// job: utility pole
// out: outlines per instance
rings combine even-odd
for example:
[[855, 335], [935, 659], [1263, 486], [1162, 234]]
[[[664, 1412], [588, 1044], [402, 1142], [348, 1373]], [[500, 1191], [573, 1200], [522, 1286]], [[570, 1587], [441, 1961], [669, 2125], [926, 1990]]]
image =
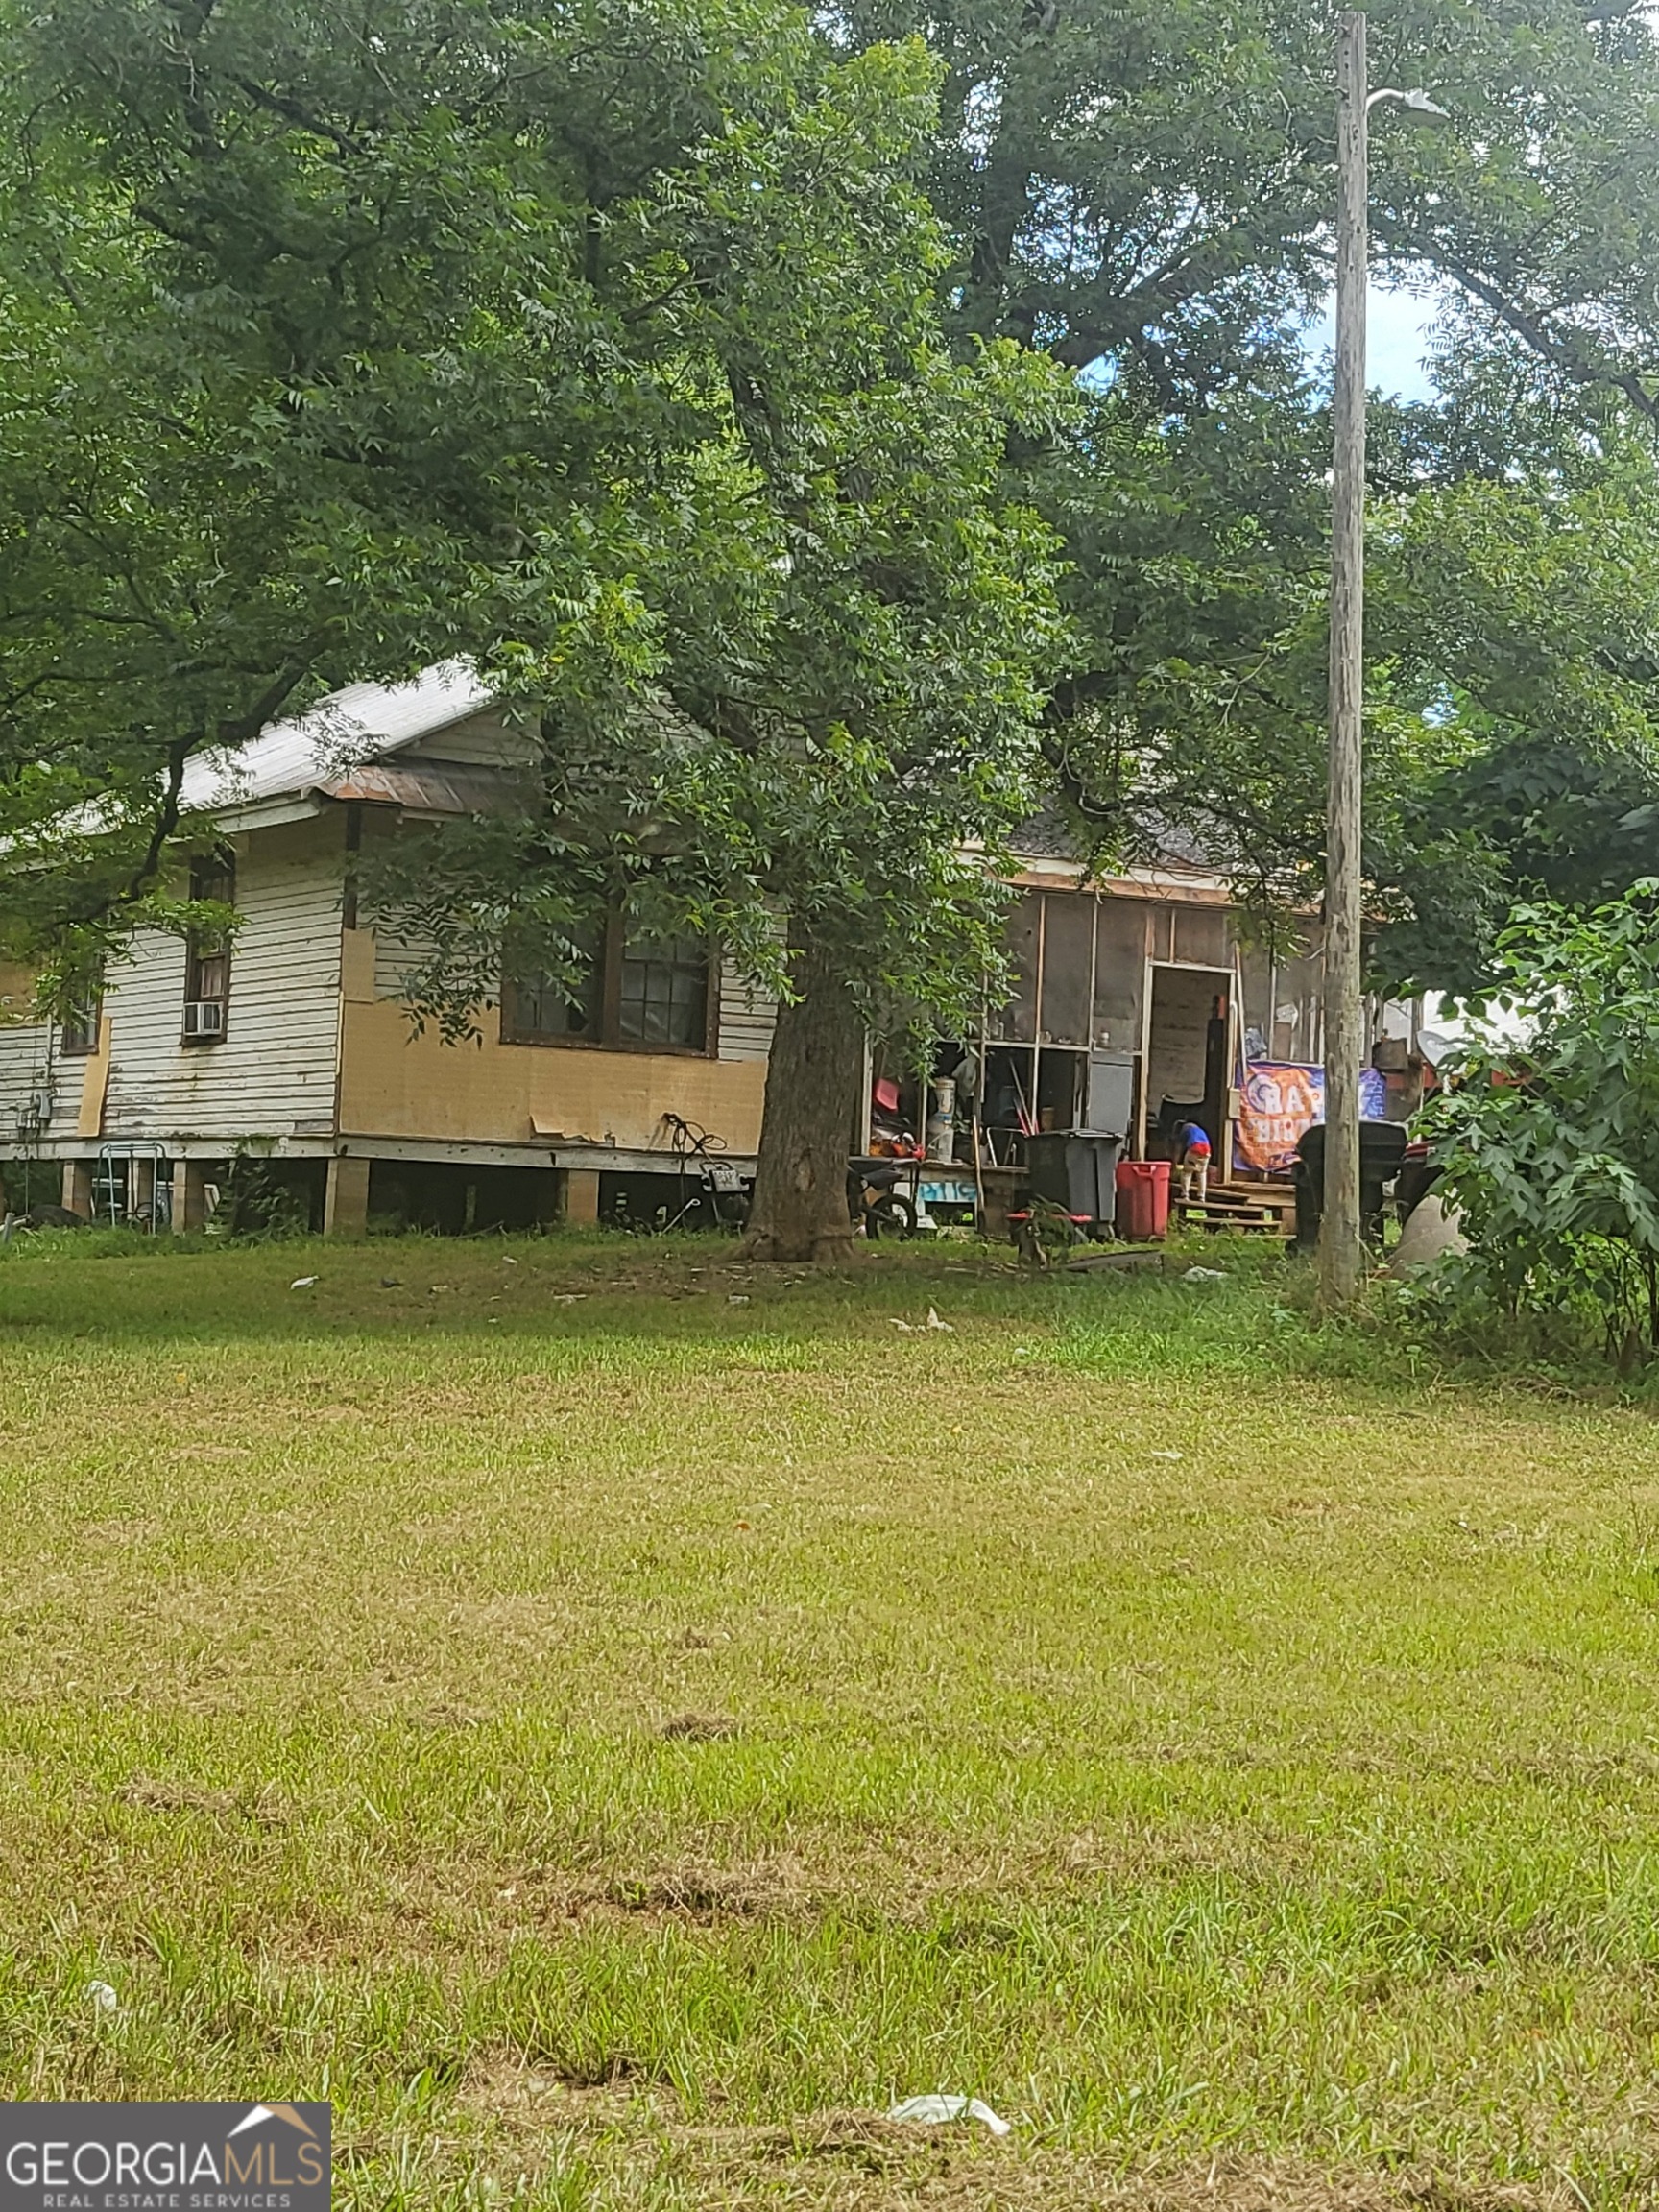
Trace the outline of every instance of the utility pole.
[[1323, 1203], [1319, 1243], [1319, 1304], [1324, 1312], [1339, 1312], [1356, 1298], [1363, 1272], [1359, 1203], [1359, 1076], [1363, 1041], [1361, 997], [1361, 856], [1368, 150], [1366, 16], [1351, 10], [1339, 17], [1337, 61], [1337, 140], [1338, 161], [1329, 672], [1329, 737], [1324, 934], [1325, 1141]]

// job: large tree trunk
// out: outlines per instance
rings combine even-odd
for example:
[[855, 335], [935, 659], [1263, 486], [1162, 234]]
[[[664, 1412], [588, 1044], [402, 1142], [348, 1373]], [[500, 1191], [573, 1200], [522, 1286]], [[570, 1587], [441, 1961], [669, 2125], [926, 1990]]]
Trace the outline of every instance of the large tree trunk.
[[853, 1248], [846, 1189], [854, 1108], [863, 1069], [863, 1023], [840, 977], [809, 944], [801, 949], [792, 972], [798, 1001], [781, 1004], [768, 1066], [758, 1166], [745, 1251], [751, 1258], [783, 1262], [823, 1262], [848, 1258]]

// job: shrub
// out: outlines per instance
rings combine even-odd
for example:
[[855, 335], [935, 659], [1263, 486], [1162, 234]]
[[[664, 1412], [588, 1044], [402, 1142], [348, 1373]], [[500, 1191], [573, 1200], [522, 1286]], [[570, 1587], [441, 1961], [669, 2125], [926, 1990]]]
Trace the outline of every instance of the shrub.
[[[1475, 1008], [1481, 1035], [1461, 1079], [1430, 1111], [1444, 1166], [1443, 1194], [1460, 1210], [1471, 1246], [1465, 1272], [1472, 1287], [1496, 1298], [1506, 1312], [1597, 1319], [1609, 1355], [1627, 1367], [1659, 1343], [1659, 882], [1647, 878], [1617, 902], [1581, 914], [1548, 904], [1517, 908], [1499, 944], [1501, 980], [1487, 1002]], [[1501, 1038], [1484, 1018], [1495, 998], [1521, 1017], [1522, 1038]]]

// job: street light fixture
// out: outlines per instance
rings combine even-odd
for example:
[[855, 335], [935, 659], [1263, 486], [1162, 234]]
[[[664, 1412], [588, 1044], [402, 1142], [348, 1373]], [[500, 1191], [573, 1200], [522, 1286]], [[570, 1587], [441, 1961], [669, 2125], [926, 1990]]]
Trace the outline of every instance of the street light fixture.
[[1427, 123], [1436, 124], [1451, 121], [1450, 111], [1437, 104], [1427, 91], [1420, 87], [1403, 91], [1388, 86], [1369, 91], [1366, 100], [1367, 112], [1381, 103], [1398, 104], [1408, 117]]
[[1366, 90], [1366, 16], [1346, 11], [1339, 20], [1337, 62], [1338, 202], [1336, 234], [1335, 365], [1333, 402], [1332, 544], [1324, 970], [1325, 1141], [1322, 1218], [1319, 1245], [1319, 1301], [1327, 1313], [1346, 1308], [1358, 1291], [1362, 1270], [1359, 1172], [1359, 1079], [1362, 1049], [1361, 872], [1365, 438], [1365, 327], [1368, 248], [1368, 115], [1374, 105], [1392, 104], [1417, 122], [1439, 123], [1447, 114], [1423, 88]]

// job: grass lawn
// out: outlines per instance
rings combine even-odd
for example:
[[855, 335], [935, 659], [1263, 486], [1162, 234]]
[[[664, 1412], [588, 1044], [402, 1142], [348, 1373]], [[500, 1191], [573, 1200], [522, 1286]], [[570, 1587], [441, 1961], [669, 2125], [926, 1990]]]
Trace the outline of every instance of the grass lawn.
[[[333, 2099], [341, 2203], [551, 2207], [899, 2206], [1652, 2204], [1659, 2178], [1659, 1428], [1643, 1414], [1387, 1365], [1363, 1340], [1323, 1344], [1304, 1325], [1289, 1263], [1229, 1248], [1226, 1282], [1029, 1280], [973, 1246], [882, 1254], [839, 1278], [737, 1269], [728, 1246], [573, 1239], [142, 1251], [62, 1238], [0, 1253], [0, 2095]], [[1016, 2125], [1007, 2139], [883, 2124], [893, 2099], [936, 2088], [976, 2092]]]

